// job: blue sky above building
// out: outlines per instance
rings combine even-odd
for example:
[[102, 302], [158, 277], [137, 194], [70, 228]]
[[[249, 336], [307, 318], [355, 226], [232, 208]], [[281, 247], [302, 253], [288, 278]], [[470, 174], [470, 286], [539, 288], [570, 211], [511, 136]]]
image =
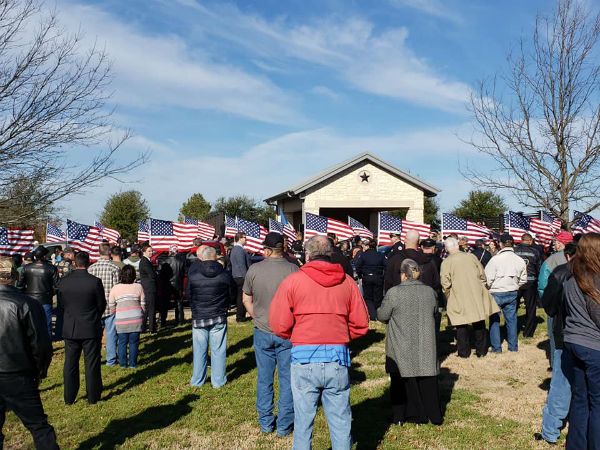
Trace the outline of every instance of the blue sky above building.
[[113, 64], [115, 121], [119, 127], [133, 129], [134, 137], [126, 144], [122, 158], [144, 149], [152, 150], [151, 161], [126, 178], [130, 183], [120, 184], [110, 180], [86, 195], [71, 197], [63, 205], [69, 217], [90, 224], [98, 215], [106, 198], [119, 190], [138, 188], [148, 201], [154, 218], [174, 219], [182, 202], [195, 192], [203, 193], [209, 201], [221, 195], [245, 194], [262, 199], [326, 167], [368, 150], [394, 165], [419, 176], [444, 190], [439, 198], [443, 210], [450, 210], [472, 187], [458, 169], [466, 164], [485, 167], [487, 163], [462, 141], [473, 135], [472, 119], [467, 108], [469, 94], [479, 80], [506, 68], [506, 54], [522, 38], [529, 39], [537, 13], [550, 14], [555, 3], [541, 0], [524, 1], [384, 0], [371, 2], [332, 0], [215, 2], [191, 0], [103, 0], [80, 2], [60, 0], [57, 7], [61, 22], [67, 29], [83, 31], [85, 45], [96, 43], [105, 48]]

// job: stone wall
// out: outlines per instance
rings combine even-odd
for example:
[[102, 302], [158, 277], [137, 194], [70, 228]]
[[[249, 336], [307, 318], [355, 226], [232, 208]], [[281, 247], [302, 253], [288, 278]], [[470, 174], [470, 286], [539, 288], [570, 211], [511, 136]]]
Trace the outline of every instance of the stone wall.
[[[424, 195], [422, 190], [404, 181], [375, 165], [368, 162], [364, 162], [346, 170], [330, 179], [311, 188], [304, 195], [304, 212], [319, 214], [319, 208], [329, 207], [334, 208], [372, 208], [380, 210], [389, 210], [403, 208], [408, 208], [407, 220], [423, 222]], [[361, 176], [365, 170], [369, 176], [368, 182], [362, 181]]]

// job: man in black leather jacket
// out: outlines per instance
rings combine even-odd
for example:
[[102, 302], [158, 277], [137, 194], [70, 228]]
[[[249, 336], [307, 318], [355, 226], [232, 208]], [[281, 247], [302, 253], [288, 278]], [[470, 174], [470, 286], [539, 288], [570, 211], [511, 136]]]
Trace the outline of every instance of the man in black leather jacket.
[[377, 320], [377, 310], [381, 304], [383, 297], [383, 285], [386, 262], [385, 255], [377, 251], [377, 242], [371, 238], [368, 243], [368, 249], [359, 256], [355, 265], [356, 269], [357, 275], [362, 281], [363, 295], [369, 311], [370, 320], [374, 321]]
[[53, 296], [59, 279], [59, 275], [56, 267], [51, 264], [45, 259], [49, 251], [44, 246], [39, 246], [32, 252], [35, 259], [33, 263], [29, 264], [24, 267], [22, 277], [19, 281], [19, 287], [29, 296], [35, 299], [41, 304], [46, 316], [48, 335], [52, 337], [52, 316]]
[[32, 434], [36, 449], [58, 449], [54, 428], [49, 424], [42, 405], [38, 387], [40, 379], [45, 378], [52, 356], [52, 347], [46, 328], [44, 311], [39, 303], [12, 286], [12, 262], [8, 259], [0, 259], [0, 448], [3, 448], [4, 437], [1, 431], [1, 426], [4, 422], [7, 408], [13, 410]]
[[521, 244], [514, 247], [514, 253], [525, 260], [527, 267], [527, 283], [518, 290], [517, 301], [523, 298], [525, 302], [526, 312], [526, 321], [523, 330], [523, 337], [532, 337], [537, 327], [537, 305], [538, 299], [537, 282], [542, 262], [543, 262], [543, 256], [533, 244], [533, 239], [530, 234], [526, 233], [521, 236]]

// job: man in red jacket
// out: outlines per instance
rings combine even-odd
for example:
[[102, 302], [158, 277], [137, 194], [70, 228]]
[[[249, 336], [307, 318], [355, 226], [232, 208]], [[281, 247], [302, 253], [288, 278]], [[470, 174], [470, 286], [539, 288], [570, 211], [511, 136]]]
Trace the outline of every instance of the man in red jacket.
[[288, 276], [280, 285], [271, 304], [269, 320], [273, 333], [292, 342], [291, 359], [291, 380], [294, 405], [294, 450], [311, 449], [312, 430], [318, 403], [321, 398], [330, 431], [332, 450], [349, 450], [351, 446], [351, 411], [349, 398], [350, 388], [348, 369], [350, 365], [349, 342], [367, 333], [369, 321], [367, 307], [354, 280], [345, 273], [341, 265], [331, 263], [332, 246], [326, 236], [315, 236], [307, 241], [305, 248], [307, 263], [297, 272]]

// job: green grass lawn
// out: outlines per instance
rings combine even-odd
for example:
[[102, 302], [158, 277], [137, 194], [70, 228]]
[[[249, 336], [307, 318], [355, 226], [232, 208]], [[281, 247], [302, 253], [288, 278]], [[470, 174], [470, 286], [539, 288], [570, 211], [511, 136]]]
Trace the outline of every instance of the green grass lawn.
[[[48, 378], [41, 383], [42, 399], [51, 424], [55, 427], [61, 447], [71, 449], [153, 448], [256, 449], [291, 448], [291, 439], [261, 434], [257, 425], [255, 408], [256, 370], [252, 344], [252, 324], [230, 323], [228, 334], [227, 384], [219, 390], [213, 389], [209, 383], [198, 389], [189, 386], [192, 357], [190, 325], [168, 329], [155, 337], [143, 336], [138, 370], [102, 367], [104, 387], [102, 402], [91, 406], [85, 401], [85, 392], [81, 391], [77, 402], [71, 406], [63, 405], [62, 366], [64, 355], [61, 344], [57, 346]], [[440, 379], [441, 393], [445, 410], [445, 423], [440, 427], [429, 425], [389, 426], [388, 380], [384, 370], [384, 327], [378, 324], [368, 335], [353, 344], [352, 387], [353, 432], [357, 449], [472, 448], [532, 448], [531, 432], [518, 421], [497, 418], [492, 407], [482, 412], [480, 395], [464, 389], [455, 389], [454, 384], [459, 375], [443, 365]], [[32, 448], [31, 436], [10, 412], [3, 430], [6, 436], [5, 448]], [[329, 439], [325, 420], [321, 411], [317, 417], [314, 433], [314, 449], [329, 449]], [[522, 341], [521, 345], [533, 345]]]

